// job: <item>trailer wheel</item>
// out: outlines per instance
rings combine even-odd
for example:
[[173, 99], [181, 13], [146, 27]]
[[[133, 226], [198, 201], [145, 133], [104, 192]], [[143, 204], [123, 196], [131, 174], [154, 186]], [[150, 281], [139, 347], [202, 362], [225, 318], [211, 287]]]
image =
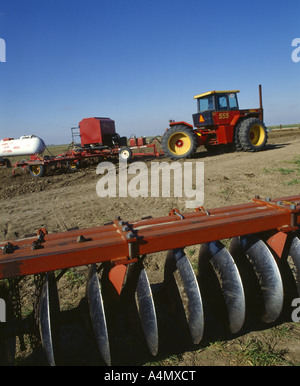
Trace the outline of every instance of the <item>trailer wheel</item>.
[[4, 164], [3, 166], [6, 168], [10, 168], [11, 167], [11, 163], [9, 159], [7, 158], [6, 158], [3, 160]]
[[262, 150], [265, 146], [267, 141], [267, 131], [265, 125], [257, 118], [250, 118], [243, 121], [240, 125], [238, 134], [239, 142], [241, 146], [244, 151], [250, 151], [254, 152]]
[[79, 168], [79, 161], [75, 160], [71, 160], [73, 161], [68, 161], [67, 163], [69, 170], [74, 171], [78, 170]]
[[29, 167], [29, 171], [32, 176], [36, 178], [41, 177], [43, 176], [45, 171], [45, 167], [43, 165], [39, 164], [37, 165], [30, 165]]
[[165, 154], [174, 160], [180, 159], [191, 158], [195, 153], [197, 149], [197, 139], [194, 131], [190, 128], [183, 125], [176, 125], [171, 128], [164, 133], [162, 140], [162, 147]]
[[132, 150], [128, 147], [122, 147], [119, 151], [119, 157], [120, 161], [127, 161], [127, 162], [131, 160], [133, 155], [132, 152]]

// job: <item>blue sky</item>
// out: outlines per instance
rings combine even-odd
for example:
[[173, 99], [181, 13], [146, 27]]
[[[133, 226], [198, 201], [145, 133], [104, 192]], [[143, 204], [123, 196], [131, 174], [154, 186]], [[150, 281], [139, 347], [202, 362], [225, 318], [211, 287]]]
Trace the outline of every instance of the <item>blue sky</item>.
[[192, 121], [192, 114], [197, 110], [193, 96], [206, 91], [218, 89], [240, 89], [239, 100], [241, 108], [258, 108], [258, 84], [262, 84], [266, 125], [300, 123], [300, 62], [296, 63], [291, 60], [293, 38], [300, 38], [300, 27], [299, 22], [300, 0], [272, 1], [248, 1], [152, 0], [3, 0], [0, 4], [0, 37], [6, 41], [6, 63], [0, 62], [0, 137], [18, 137], [25, 134], [36, 134], [45, 140], [47, 144], [71, 143], [71, 130], [83, 117], [104, 116], [115, 119], [117, 131], [122, 135], [157, 135], [163, 133], [170, 119]]

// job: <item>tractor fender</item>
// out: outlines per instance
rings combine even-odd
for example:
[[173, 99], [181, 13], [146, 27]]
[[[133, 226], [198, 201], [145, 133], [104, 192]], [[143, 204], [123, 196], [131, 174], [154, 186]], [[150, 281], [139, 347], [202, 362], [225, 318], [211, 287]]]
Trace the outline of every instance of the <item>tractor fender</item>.
[[177, 122], [174, 121], [170, 122], [170, 127], [177, 125], [184, 125], [189, 127], [193, 129], [193, 125], [190, 124], [184, 121], [179, 121]]
[[250, 118], [259, 118], [259, 116], [258, 114], [253, 112], [254, 113], [248, 113], [244, 115], [239, 115], [238, 117], [238, 115], [232, 120], [231, 124], [235, 126], [238, 124], [239, 124], [243, 121]]
[[230, 124], [234, 127], [236, 126], [236, 124], [240, 122], [244, 117], [242, 117], [238, 114], [236, 115], [235, 115]]
[[234, 128], [234, 132], [233, 135], [234, 135], [238, 127], [239, 126], [243, 123], [242, 122], [250, 118], [258, 118], [257, 114], [251, 113], [249, 113], [249, 114], [241, 116], [238, 116], [237, 114], [236, 118], [235, 116], [231, 122], [232, 127]]

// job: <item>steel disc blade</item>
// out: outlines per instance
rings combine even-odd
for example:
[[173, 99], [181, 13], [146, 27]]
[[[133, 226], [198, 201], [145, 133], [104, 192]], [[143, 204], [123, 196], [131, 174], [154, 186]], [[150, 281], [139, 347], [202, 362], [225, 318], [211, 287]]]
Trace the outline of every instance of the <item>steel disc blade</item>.
[[141, 321], [142, 327], [149, 350], [153, 356], [157, 355], [158, 349], [158, 330], [156, 313], [150, 284], [144, 267], [140, 272], [137, 283], [136, 292], [137, 305], [139, 316]]
[[298, 293], [299, 297], [300, 295], [300, 241], [298, 237], [294, 237], [292, 241], [289, 254], [293, 260], [295, 273], [297, 285]]
[[12, 366], [14, 365], [16, 349], [16, 336], [7, 336], [2, 332], [2, 328], [7, 324], [9, 324], [15, 320], [14, 310], [13, 306], [13, 302], [10, 295], [8, 290], [3, 283], [0, 287], [0, 307], [1, 315], [2, 319], [0, 325], [0, 366]]
[[[57, 312], [58, 302], [57, 291], [56, 287], [55, 278], [53, 273], [47, 273], [46, 277], [43, 284], [40, 301], [39, 316], [39, 327], [42, 343], [48, 362], [51, 366], [55, 366], [55, 360], [53, 340], [53, 335], [51, 319], [52, 315], [52, 310]], [[50, 303], [53, 301], [53, 304]]]
[[241, 278], [237, 268], [231, 255], [229, 252], [220, 241], [216, 241], [203, 245], [200, 250], [199, 259], [208, 259], [216, 275], [223, 294], [224, 299], [228, 316], [229, 329], [233, 333], [237, 333], [243, 326], [245, 319], [245, 300], [244, 291]]
[[250, 235], [248, 236], [243, 236], [238, 239], [238, 242], [242, 248], [253, 268], [258, 279], [262, 294], [264, 303], [264, 308], [262, 318], [263, 321], [267, 323], [272, 323], [280, 316], [283, 306], [284, 295], [283, 290], [283, 285], [279, 269], [270, 251], [264, 242], [256, 237]]
[[[179, 276], [178, 282], [176, 282], [184, 308], [186, 318], [191, 336], [194, 344], [199, 344], [202, 339], [204, 330], [204, 318], [202, 300], [196, 276], [190, 262], [181, 248], [176, 250], [170, 251], [169, 252], [166, 260], [172, 260], [170, 266], [173, 266], [174, 274], [177, 272]], [[167, 263], [166, 268], [167, 270]]]
[[91, 322], [99, 351], [106, 364], [110, 366], [111, 364], [111, 359], [109, 339], [106, 320], [104, 307], [100, 283], [98, 275], [96, 271], [96, 265], [91, 265], [86, 290], [89, 307]]

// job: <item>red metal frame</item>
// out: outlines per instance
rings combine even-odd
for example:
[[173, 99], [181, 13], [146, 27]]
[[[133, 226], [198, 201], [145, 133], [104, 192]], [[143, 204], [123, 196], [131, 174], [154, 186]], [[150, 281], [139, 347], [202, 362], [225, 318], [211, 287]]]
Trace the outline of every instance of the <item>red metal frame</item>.
[[170, 126], [179, 125], [183, 125], [188, 126], [192, 128], [193, 128], [193, 125], [190, 124], [184, 121], [177, 121], [179, 122], [172, 121], [174, 122], [170, 122]]
[[[101, 262], [110, 262], [116, 265], [131, 263], [141, 256], [151, 253], [205, 243], [213, 241], [256, 233], [269, 232], [268, 242], [280, 253], [287, 233], [299, 230], [300, 218], [300, 195], [272, 200], [262, 200], [256, 197], [251, 203], [214, 209], [207, 212], [202, 207], [193, 212], [181, 215], [174, 209], [169, 216], [152, 219], [140, 220], [128, 223], [118, 218], [110, 224], [98, 227], [52, 234], [45, 234], [41, 249], [32, 250], [32, 244], [37, 236], [10, 242], [15, 248], [13, 253], [3, 254], [0, 258], [0, 279], [33, 274]], [[0, 248], [5, 246], [8, 242], [1, 242]]]
[[[44, 157], [39, 155], [35, 155], [31, 156], [29, 160], [25, 160], [17, 162], [14, 165], [12, 173], [15, 174], [15, 170], [18, 168], [23, 168], [25, 171], [29, 166], [36, 165], [42, 165], [46, 167], [53, 166], [57, 167], [62, 166], [67, 163], [73, 161], [80, 161], [91, 158], [97, 158], [100, 160], [104, 158], [113, 158], [118, 157], [121, 147], [114, 147], [116, 148], [102, 149], [101, 150], [97, 149], [89, 148], [77, 150], [71, 150], [63, 153], [56, 156]], [[133, 157], [143, 157], [150, 156], [159, 157], [164, 154], [158, 151], [156, 141], [155, 139], [155, 143], [147, 144], [140, 146], [128, 146], [132, 150], [152, 148], [152, 152], [132, 152]]]

